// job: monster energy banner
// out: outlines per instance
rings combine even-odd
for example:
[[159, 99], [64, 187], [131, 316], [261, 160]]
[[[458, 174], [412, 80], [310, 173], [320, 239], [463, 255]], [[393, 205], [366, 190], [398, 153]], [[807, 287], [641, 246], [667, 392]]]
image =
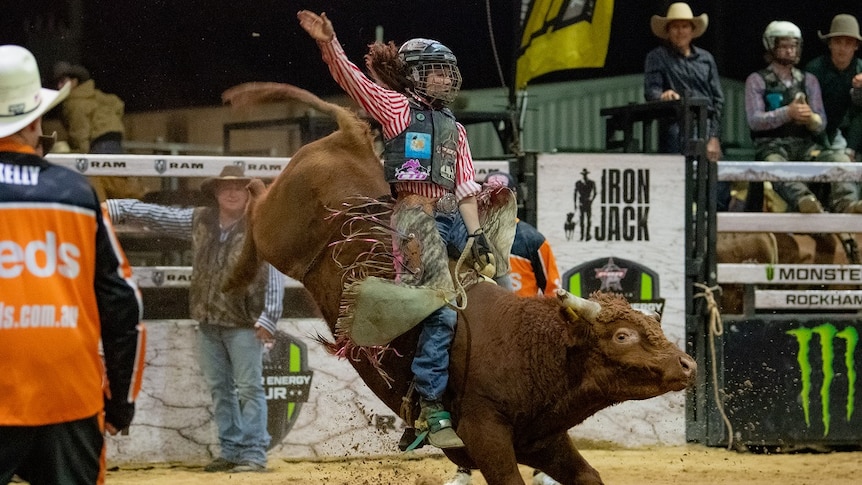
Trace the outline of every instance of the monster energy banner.
[[738, 441], [743, 443], [785, 445], [829, 444], [834, 445], [859, 445], [862, 441], [862, 414], [857, 373], [862, 362], [862, 353], [858, 344], [862, 321], [853, 319], [827, 318], [816, 315], [782, 315], [781, 319], [760, 319], [726, 323], [724, 351], [724, 391], [726, 395], [726, 410]]

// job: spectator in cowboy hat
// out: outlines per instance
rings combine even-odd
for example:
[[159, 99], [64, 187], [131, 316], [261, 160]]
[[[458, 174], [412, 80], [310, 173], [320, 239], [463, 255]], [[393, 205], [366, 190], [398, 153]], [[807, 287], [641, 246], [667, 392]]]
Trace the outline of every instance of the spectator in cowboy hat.
[[277, 322], [283, 311], [284, 276], [267, 263], [262, 263], [254, 280], [247, 290], [230, 293], [221, 292], [221, 288], [242, 249], [247, 229], [245, 211], [250, 196], [246, 187], [250, 180], [241, 166], [231, 164], [223, 168], [218, 176], [205, 179], [200, 188], [205, 196], [218, 205], [183, 208], [144, 203], [134, 199], [108, 199], [105, 204], [113, 223], [140, 223], [163, 235], [191, 240], [193, 253], [192, 275], [189, 291], [190, 317], [198, 322], [199, 362], [214, 403], [214, 418], [220, 446], [220, 456], [204, 467], [204, 472], [252, 472], [266, 470], [267, 448], [271, 438], [267, 430], [267, 410], [265, 393], [262, 383], [262, 351], [273, 343]]
[[[665, 16], [653, 15], [650, 23], [652, 32], [664, 42], [647, 54], [644, 66], [644, 91], [646, 101], [677, 100], [684, 96], [704, 98], [708, 101], [707, 156], [711, 161], [717, 161], [721, 156], [720, 138], [722, 110], [725, 102], [715, 59], [708, 51], [692, 45], [692, 41], [705, 33], [708, 23], [708, 14], [694, 16], [688, 4], [679, 2], [671, 4]], [[660, 122], [660, 151], [664, 153], [682, 153], [687, 142], [681, 138], [683, 134], [678, 120]]]
[[845, 150], [851, 158], [855, 158], [862, 148], [862, 60], [855, 56], [862, 40], [857, 19], [850, 14], [837, 14], [832, 20], [829, 33], [824, 34], [818, 31], [819, 38], [828, 45], [829, 54], [819, 56], [808, 63], [805, 70], [815, 75], [820, 83], [827, 121], [826, 134], [831, 150]]

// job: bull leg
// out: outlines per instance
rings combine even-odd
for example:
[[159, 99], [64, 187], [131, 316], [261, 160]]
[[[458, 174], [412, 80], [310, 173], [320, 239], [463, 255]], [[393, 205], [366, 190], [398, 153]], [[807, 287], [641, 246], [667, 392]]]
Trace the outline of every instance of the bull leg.
[[492, 417], [478, 416], [474, 414], [470, 419], [462, 419], [459, 424], [457, 432], [464, 442], [475, 464], [480, 470], [488, 485], [524, 485], [524, 481], [520, 474], [514, 451], [511, 428], [496, 416]]
[[522, 454], [523, 462], [542, 471], [563, 485], [600, 485], [604, 484], [599, 474], [584, 458], [574, 446], [566, 431], [556, 435], [545, 438], [535, 446], [531, 452]]

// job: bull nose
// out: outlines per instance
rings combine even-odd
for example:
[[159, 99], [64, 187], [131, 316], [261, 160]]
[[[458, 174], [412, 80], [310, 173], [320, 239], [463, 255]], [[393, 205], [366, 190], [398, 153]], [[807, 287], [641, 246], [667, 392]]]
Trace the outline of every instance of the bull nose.
[[683, 355], [679, 357], [679, 362], [682, 369], [683, 374], [690, 379], [695, 377], [697, 372], [697, 365], [694, 360], [687, 355]]

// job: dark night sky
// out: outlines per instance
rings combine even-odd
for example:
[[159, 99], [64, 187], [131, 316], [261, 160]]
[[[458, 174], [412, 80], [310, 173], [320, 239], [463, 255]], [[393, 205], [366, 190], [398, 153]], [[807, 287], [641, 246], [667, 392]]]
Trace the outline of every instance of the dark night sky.
[[[464, 79], [464, 90], [501, 86], [490, 38], [485, 0], [325, 0], [297, 2], [288, 0], [150, 0], [135, 2], [108, 0], [77, 0], [82, 6], [82, 32], [80, 61], [91, 70], [99, 88], [121, 95], [130, 111], [219, 104], [219, 92], [234, 84], [254, 80], [291, 82], [323, 95], [339, 93], [320, 57], [316, 45], [299, 26], [294, 13], [301, 8], [328, 13], [350, 58], [360, 63], [367, 44], [373, 41], [377, 24], [383, 26], [385, 39], [399, 43], [411, 37], [429, 37], [439, 39], [457, 54]], [[862, 19], [862, 0], [693, 0], [689, 2], [696, 14], [708, 12], [711, 22], [706, 34], [694, 43], [713, 52], [723, 76], [740, 80], [763, 65], [760, 37], [767, 22], [777, 19], [791, 20], [802, 28], [804, 39], [803, 62], [826, 51], [816, 35], [817, 30], [827, 31], [834, 13], [851, 13]], [[668, 0], [616, 0], [608, 57], [605, 67], [552, 73], [533, 82], [559, 81], [641, 73], [645, 54], [659, 42], [648, 29], [651, 14], [665, 15]], [[0, 42], [22, 44], [37, 53], [43, 73], [50, 69], [53, 59], [78, 55], [70, 42], [51, 43], [48, 63], [38, 56], [48, 48], [33, 40], [35, 33], [69, 22], [67, 0], [35, 0], [5, 11], [0, 21]], [[509, 79], [517, 39], [514, 30], [517, 0], [490, 0], [491, 21], [503, 71]]]

